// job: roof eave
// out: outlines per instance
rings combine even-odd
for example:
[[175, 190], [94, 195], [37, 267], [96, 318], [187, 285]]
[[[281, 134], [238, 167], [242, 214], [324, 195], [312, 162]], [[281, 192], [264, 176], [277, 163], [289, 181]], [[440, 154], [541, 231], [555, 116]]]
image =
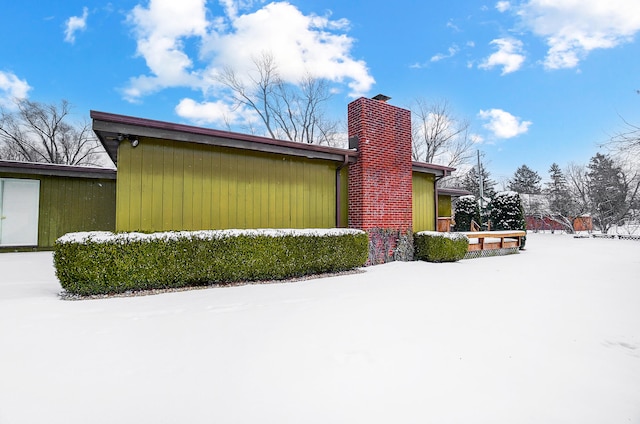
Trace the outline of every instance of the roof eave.
[[0, 160], [0, 172], [14, 174], [53, 176], [70, 177], [77, 177], [99, 179], [116, 179], [116, 169], [93, 167], [65, 165], [43, 163], [24, 162], [14, 161], [8, 161]]
[[434, 175], [437, 177], [445, 177], [451, 175], [452, 172], [455, 171], [455, 168], [434, 164], [429, 164], [431, 163], [412, 161], [412, 171], [420, 173], [426, 173]]
[[358, 155], [357, 151], [267, 138], [205, 128], [112, 114], [95, 111], [91, 111], [91, 117], [93, 121], [93, 129], [113, 162], [117, 164], [117, 155], [119, 142], [118, 135], [124, 135], [171, 140], [246, 150], [280, 154], [317, 159], [323, 159], [338, 162], [355, 162]]

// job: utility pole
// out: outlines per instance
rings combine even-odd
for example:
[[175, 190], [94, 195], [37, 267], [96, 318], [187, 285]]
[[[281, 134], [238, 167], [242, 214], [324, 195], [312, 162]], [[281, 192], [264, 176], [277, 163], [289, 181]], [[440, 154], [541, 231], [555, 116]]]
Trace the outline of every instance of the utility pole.
[[479, 191], [479, 196], [480, 208], [482, 211], [483, 207], [483, 201], [484, 193], [483, 180], [482, 169], [480, 159], [480, 153], [478, 149], [477, 151], [478, 175]]

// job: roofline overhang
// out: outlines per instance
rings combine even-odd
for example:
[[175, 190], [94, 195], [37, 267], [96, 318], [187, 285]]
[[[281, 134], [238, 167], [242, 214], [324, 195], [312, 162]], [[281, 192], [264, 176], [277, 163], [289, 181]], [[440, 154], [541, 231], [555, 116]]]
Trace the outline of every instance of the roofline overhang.
[[445, 188], [439, 188], [438, 191], [439, 194], [454, 197], [459, 197], [473, 194], [469, 191], [464, 189], [449, 188], [443, 187]]
[[456, 169], [454, 168], [441, 165], [412, 161], [412, 171], [420, 173], [426, 173], [434, 175], [437, 177], [445, 177], [450, 175]]
[[343, 163], [345, 160], [350, 163], [356, 162], [358, 151], [274, 139], [270, 138], [167, 122], [101, 112], [92, 110], [89, 115], [93, 121], [93, 129], [113, 162], [117, 165], [118, 135], [126, 135], [166, 140], [170, 140], [253, 151], [279, 154], [316, 159], [323, 159]]
[[17, 174], [50, 176], [73, 177], [100, 179], [116, 179], [116, 169], [94, 167], [66, 165], [43, 163], [12, 161], [0, 160], [0, 172], [5, 173]]

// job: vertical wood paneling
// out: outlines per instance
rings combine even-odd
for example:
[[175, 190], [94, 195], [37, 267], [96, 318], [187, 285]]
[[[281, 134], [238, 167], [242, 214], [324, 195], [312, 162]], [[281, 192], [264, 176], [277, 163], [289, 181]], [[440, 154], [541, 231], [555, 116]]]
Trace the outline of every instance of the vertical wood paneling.
[[219, 215], [218, 228], [232, 228], [229, 217], [230, 217], [231, 211], [230, 193], [229, 186], [232, 179], [231, 171], [232, 167], [232, 156], [227, 151], [223, 150], [220, 154], [220, 193], [220, 201], [219, 205], [214, 205], [214, 212], [216, 207]]
[[[117, 229], [123, 231], [141, 230], [148, 231], [241, 228], [283, 228], [332, 227], [336, 225], [335, 210], [335, 170], [338, 165], [331, 162], [263, 153], [169, 141], [144, 139], [135, 150], [124, 142], [119, 153]], [[341, 171], [342, 179], [342, 224], [347, 225], [347, 167]]]
[[148, 147], [150, 153], [152, 169], [147, 171], [152, 180], [152, 187], [150, 193], [151, 199], [149, 207], [151, 208], [150, 212], [151, 216], [151, 227], [145, 230], [152, 231], [155, 229], [159, 230], [164, 229], [164, 220], [163, 216], [164, 210], [163, 206], [164, 170], [164, 162], [163, 149], [157, 144], [152, 144], [150, 142]]
[[273, 206], [275, 215], [273, 223], [269, 225], [275, 228], [277, 224], [281, 224], [283, 228], [290, 227], [289, 220], [289, 207], [288, 203], [289, 195], [289, 185], [284, 183], [284, 176], [287, 171], [287, 163], [285, 158], [280, 158], [277, 166], [274, 166], [275, 169], [273, 186], [275, 202]]
[[173, 171], [173, 155], [171, 146], [162, 149], [162, 162], [159, 173], [162, 175], [162, 188], [161, 192], [163, 221], [162, 230], [169, 230], [173, 228], [173, 218], [172, 214], [173, 210], [173, 198], [174, 200], [173, 183], [174, 178]]
[[155, 169], [154, 159], [153, 146], [147, 143], [142, 143], [137, 146], [134, 153], [141, 155], [140, 188], [141, 207], [140, 216], [140, 230], [145, 231], [149, 231], [153, 226], [153, 201], [154, 167]]
[[132, 230], [137, 231], [143, 230], [141, 217], [143, 213], [142, 208], [143, 199], [142, 184], [142, 178], [145, 171], [143, 164], [143, 147], [132, 148], [129, 143], [122, 143], [126, 146], [129, 146], [130, 162], [130, 167], [131, 171], [130, 178], [130, 199], [129, 197], [130, 209], [129, 220]]
[[177, 230], [184, 230], [183, 217], [184, 185], [184, 151], [182, 148], [178, 147], [176, 142], [173, 142], [173, 170], [171, 175], [173, 180], [173, 185], [172, 214], [172, 229]]
[[254, 174], [254, 178], [256, 189], [253, 195], [254, 199], [253, 205], [254, 217], [254, 227], [259, 228], [269, 228], [269, 208], [268, 197], [270, 180], [269, 179], [269, 167], [267, 161], [263, 158], [256, 158], [257, 164], [256, 171]]
[[122, 143], [118, 148], [118, 162], [117, 181], [116, 185], [117, 189], [116, 194], [116, 229], [119, 231], [123, 231], [130, 230], [132, 227], [129, 221], [129, 215], [131, 208], [129, 200], [131, 193], [131, 182], [130, 148], [127, 143]]
[[202, 149], [200, 153], [202, 156], [202, 188], [201, 193], [202, 193], [201, 216], [202, 220], [201, 224], [201, 228], [206, 229], [212, 228], [211, 223], [211, 208], [213, 192], [212, 177], [213, 156], [213, 152], [207, 149]]
[[113, 231], [115, 228], [116, 180], [91, 179], [79, 177], [69, 177], [23, 174], [0, 174], [0, 178], [14, 178], [40, 180], [40, 187], [38, 228], [38, 248], [51, 248], [59, 237], [70, 232], [97, 230]]
[[348, 225], [348, 167], [344, 167], [341, 171], [341, 197], [340, 201], [342, 202], [341, 207], [341, 213], [342, 215], [340, 225], [342, 227], [347, 227]]
[[58, 217], [55, 213], [51, 206], [57, 204], [57, 191], [54, 191], [51, 178], [40, 178], [40, 193], [39, 206], [40, 210], [39, 219], [38, 242], [39, 246], [53, 246], [53, 238], [58, 234], [57, 227], [57, 222]]
[[451, 196], [439, 195], [438, 198], [438, 216], [441, 217], [448, 217], [452, 216], [452, 207]]
[[210, 209], [209, 213], [210, 217], [210, 223], [208, 227], [210, 229], [221, 228], [221, 216], [223, 212], [220, 208], [221, 200], [221, 182], [222, 178], [219, 176], [221, 172], [221, 153], [217, 151], [211, 151], [211, 161], [210, 168], [211, 188]]
[[435, 231], [435, 201], [434, 178], [431, 174], [413, 173], [412, 179], [413, 189], [413, 232], [426, 231]]
[[193, 180], [192, 227], [194, 229], [199, 229], [206, 228], [203, 223], [203, 203], [204, 199], [203, 188], [203, 172], [205, 155], [201, 146], [198, 146], [193, 157]]
[[289, 180], [292, 186], [291, 207], [291, 226], [295, 228], [300, 228], [304, 227], [304, 215], [302, 214], [302, 210], [304, 202], [304, 176], [301, 162], [296, 161], [292, 161], [291, 164], [294, 170], [292, 173], [293, 177], [293, 181]]
[[194, 148], [188, 149], [179, 149], [183, 152], [182, 156], [183, 160], [183, 173], [182, 188], [183, 192], [182, 201], [182, 210], [181, 229], [186, 230], [194, 230], [193, 222], [194, 184], [194, 174], [193, 170], [194, 164]]

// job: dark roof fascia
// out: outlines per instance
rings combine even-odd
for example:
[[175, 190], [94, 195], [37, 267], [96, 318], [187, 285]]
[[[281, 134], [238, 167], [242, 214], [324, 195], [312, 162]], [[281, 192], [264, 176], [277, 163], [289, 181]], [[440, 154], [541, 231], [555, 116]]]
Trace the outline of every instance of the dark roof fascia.
[[95, 111], [91, 111], [90, 115], [93, 121], [93, 129], [108, 153], [113, 162], [117, 164], [117, 148], [119, 143], [117, 139], [118, 134], [159, 139], [172, 140], [247, 150], [288, 155], [316, 159], [323, 159], [338, 162], [355, 162], [358, 155], [357, 151], [280, 140], [225, 131], [127, 116]]
[[0, 160], [0, 173], [35, 175], [52, 176], [100, 179], [116, 179], [116, 169], [92, 167], [64, 165], [41, 163], [10, 161]]
[[448, 188], [438, 188], [438, 194], [443, 195], [454, 197], [458, 197], [470, 195], [473, 194], [469, 191], [464, 189]]
[[452, 172], [456, 170], [453, 168], [441, 165], [412, 161], [412, 171], [420, 173], [426, 173], [435, 175], [437, 177], [443, 177], [451, 175]]

